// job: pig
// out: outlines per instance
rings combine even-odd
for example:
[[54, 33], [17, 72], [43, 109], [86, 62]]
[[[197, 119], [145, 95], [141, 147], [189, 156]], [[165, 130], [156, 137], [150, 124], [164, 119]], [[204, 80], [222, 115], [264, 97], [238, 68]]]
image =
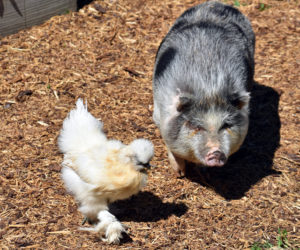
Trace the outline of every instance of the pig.
[[253, 83], [254, 65], [255, 36], [249, 21], [238, 9], [219, 2], [207, 2], [186, 10], [175, 22], [161, 42], [156, 55], [153, 77], [153, 98], [154, 104], [153, 119], [160, 131], [163, 140], [167, 147], [170, 164], [178, 176], [184, 176], [186, 172], [186, 165], [188, 161], [204, 167], [222, 167], [227, 161], [228, 157], [237, 151], [242, 144], [248, 131], [250, 91]]

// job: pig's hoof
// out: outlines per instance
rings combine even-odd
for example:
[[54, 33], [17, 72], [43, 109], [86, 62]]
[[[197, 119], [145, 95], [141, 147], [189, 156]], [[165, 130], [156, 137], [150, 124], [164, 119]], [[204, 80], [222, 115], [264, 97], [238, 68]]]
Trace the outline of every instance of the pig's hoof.
[[171, 166], [173, 169], [175, 173], [176, 177], [181, 178], [185, 176], [186, 174], [185, 164], [184, 159], [183, 161], [182, 159], [183, 163], [183, 165], [181, 161], [181, 164], [171, 164]]
[[185, 177], [186, 173], [185, 174], [185, 170], [178, 170], [174, 172], [176, 173], [175, 174], [177, 178], [181, 178]]
[[181, 158], [176, 156], [170, 151], [168, 153], [170, 164], [173, 169], [174, 170], [177, 177], [181, 177], [185, 176], [186, 172], [185, 169], [186, 165], [185, 160]]

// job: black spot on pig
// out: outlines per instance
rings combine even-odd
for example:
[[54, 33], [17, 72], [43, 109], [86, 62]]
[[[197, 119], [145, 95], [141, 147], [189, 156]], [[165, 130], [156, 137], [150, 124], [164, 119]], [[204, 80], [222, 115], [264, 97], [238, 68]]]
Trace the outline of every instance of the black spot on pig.
[[169, 47], [171, 48], [166, 49], [158, 59], [157, 65], [155, 71], [155, 79], [159, 78], [164, 72], [171, 63], [175, 57], [175, 56], [177, 52], [175, 48]]
[[250, 92], [252, 88], [253, 84], [254, 72], [254, 60], [246, 57], [244, 57], [244, 64], [246, 65], [245, 69], [247, 70], [246, 74], [247, 78], [247, 84], [246, 88], [248, 92]]
[[184, 26], [188, 23], [186, 20], [181, 20], [179, 21], [175, 24], [172, 26], [171, 31], [175, 31], [178, 30]]

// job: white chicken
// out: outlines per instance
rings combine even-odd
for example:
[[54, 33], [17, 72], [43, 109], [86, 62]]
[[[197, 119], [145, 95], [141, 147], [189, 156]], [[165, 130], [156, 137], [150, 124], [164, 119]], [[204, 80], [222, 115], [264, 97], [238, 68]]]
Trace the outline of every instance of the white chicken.
[[98, 221], [97, 226], [90, 228], [80, 228], [84, 230], [99, 232], [100, 236], [105, 233], [105, 238], [101, 239], [110, 243], [118, 243], [122, 237], [122, 232], [126, 232], [124, 226], [119, 222], [115, 216], [108, 211], [108, 204], [117, 200], [125, 199], [137, 193], [146, 184], [147, 178], [145, 170], [146, 166], [154, 155], [154, 149], [153, 145], [149, 140], [143, 139], [136, 139], [130, 145], [125, 145], [119, 141], [115, 140], [108, 140], [103, 131], [103, 124], [89, 113], [86, 104], [84, 105], [82, 100], [78, 99], [75, 109], [71, 110], [68, 116], [63, 122], [63, 126], [58, 139], [58, 144], [61, 151], [64, 155], [64, 159], [62, 163], [62, 178], [68, 191], [72, 194], [79, 203], [79, 211], [90, 221]]

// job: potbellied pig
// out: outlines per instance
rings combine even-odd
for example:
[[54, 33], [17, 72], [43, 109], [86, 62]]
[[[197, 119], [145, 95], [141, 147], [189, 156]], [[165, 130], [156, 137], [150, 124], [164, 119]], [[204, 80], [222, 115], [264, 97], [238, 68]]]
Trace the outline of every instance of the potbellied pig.
[[154, 111], [153, 118], [160, 131], [168, 150], [170, 164], [179, 175], [185, 175], [186, 161], [209, 167], [215, 166], [220, 167], [225, 164], [229, 156], [238, 150], [243, 142], [248, 130], [248, 120], [250, 93], [254, 72], [254, 57], [255, 37], [249, 20], [236, 8], [217, 2], [206, 2], [185, 11], [175, 22], [161, 43], [157, 52], [153, 78]]

